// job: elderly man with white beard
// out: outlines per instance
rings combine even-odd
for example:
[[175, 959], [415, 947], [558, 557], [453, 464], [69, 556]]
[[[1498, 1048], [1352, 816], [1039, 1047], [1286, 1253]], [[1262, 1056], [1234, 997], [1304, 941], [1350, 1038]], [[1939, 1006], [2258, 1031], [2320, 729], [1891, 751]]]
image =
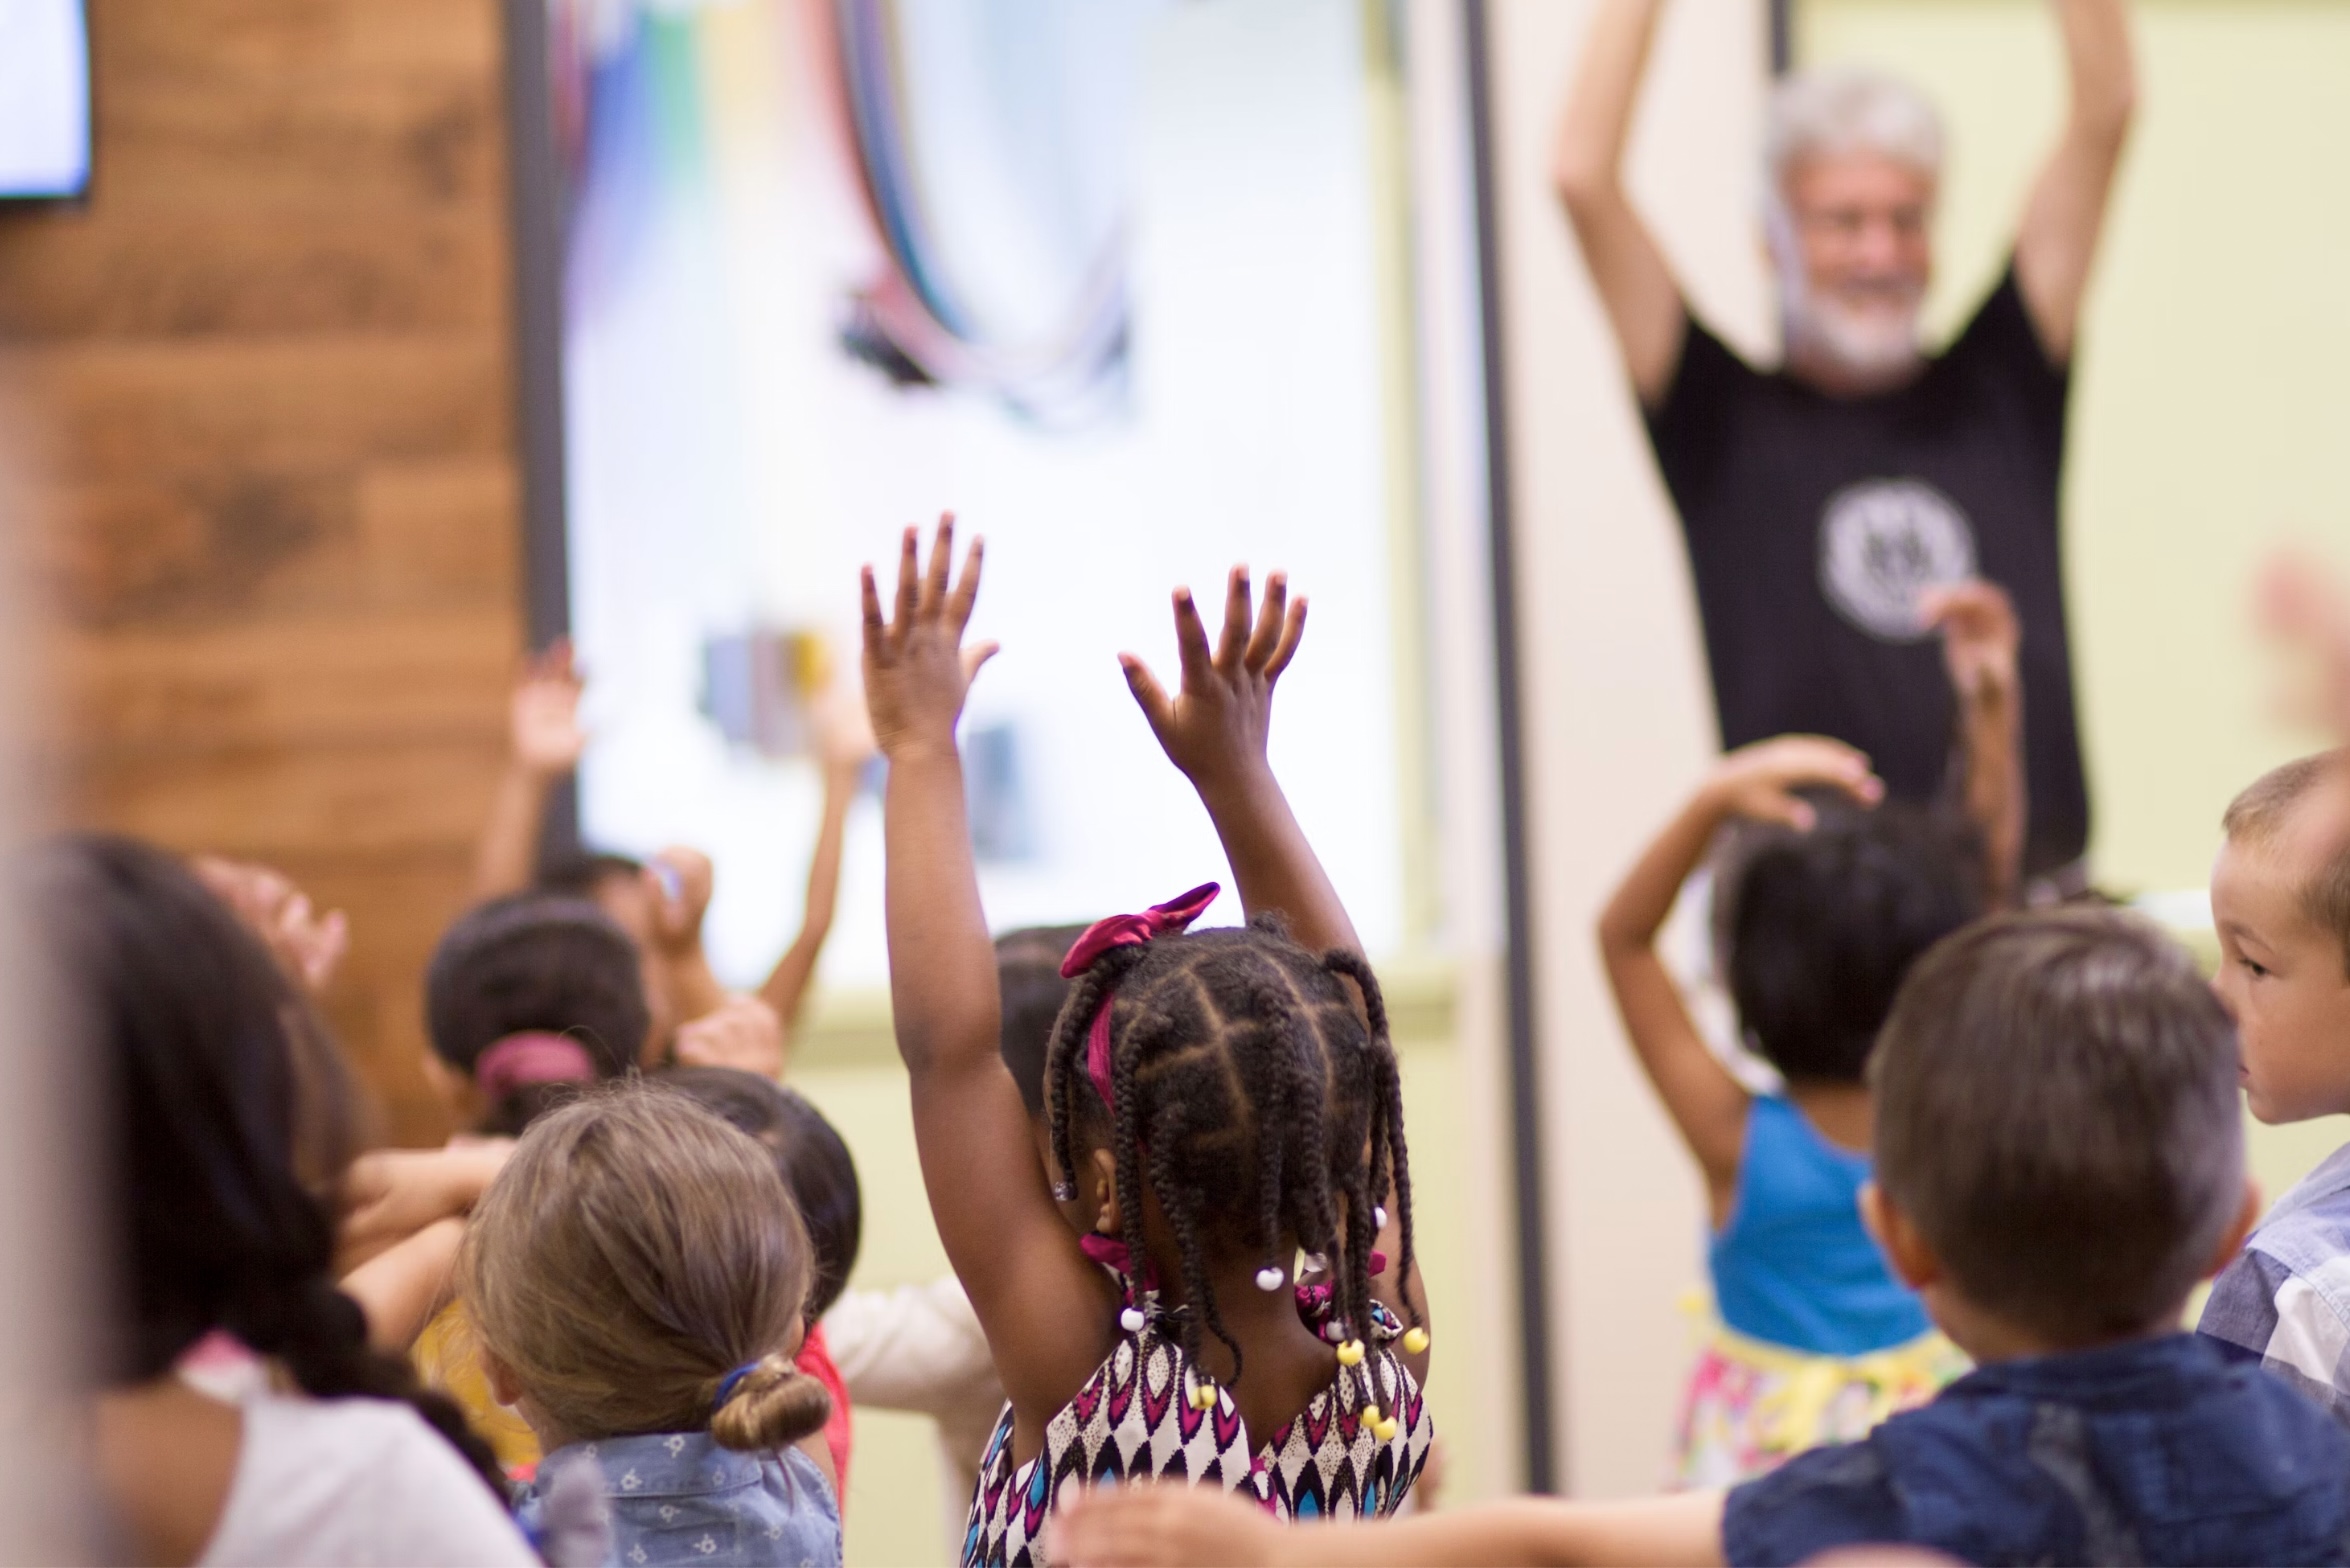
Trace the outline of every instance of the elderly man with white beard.
[[1918, 314], [1933, 268], [1932, 231], [1944, 143], [1937, 113], [1909, 86], [1850, 68], [1793, 75], [1774, 91], [1764, 141], [1762, 240], [1777, 277], [1785, 363], [1775, 371], [1752, 368], [1691, 314], [1666, 258], [1627, 197], [1620, 175], [1626, 132], [1663, 0], [1601, 0], [1557, 142], [1553, 176], [1621, 351], [1690, 554], [1725, 748], [1790, 731], [1832, 735], [1866, 751], [1895, 795], [1928, 800], [1949, 786], [1954, 704], [1926, 609], [1928, 590], [1980, 575], [2008, 590], [2024, 628], [2020, 662], [2030, 818], [2024, 868], [2042, 887], [2078, 885], [2089, 822], [2068, 655], [2057, 509], [2069, 378], [2082, 299], [2135, 100], [2134, 68], [2123, 0], [2052, 0], [2069, 63], [2070, 103], [2062, 134], [2027, 198], [2007, 271], [1955, 339], [1937, 355], [1920, 345]]

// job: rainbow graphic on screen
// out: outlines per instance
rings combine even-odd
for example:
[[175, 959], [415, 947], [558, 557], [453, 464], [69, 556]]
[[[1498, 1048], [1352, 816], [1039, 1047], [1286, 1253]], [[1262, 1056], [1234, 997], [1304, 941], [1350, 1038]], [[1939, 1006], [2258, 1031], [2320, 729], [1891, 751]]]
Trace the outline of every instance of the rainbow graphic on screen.
[[668, 204], [712, 201], [761, 168], [786, 177], [795, 156], [821, 158], [853, 197], [874, 256], [867, 274], [842, 290], [839, 345], [897, 383], [978, 389], [1039, 424], [1078, 423], [1120, 405], [1129, 332], [1127, 157], [1143, 34], [1162, 0], [552, 0], [557, 133], [572, 191], [568, 296], [575, 310], [593, 310]]

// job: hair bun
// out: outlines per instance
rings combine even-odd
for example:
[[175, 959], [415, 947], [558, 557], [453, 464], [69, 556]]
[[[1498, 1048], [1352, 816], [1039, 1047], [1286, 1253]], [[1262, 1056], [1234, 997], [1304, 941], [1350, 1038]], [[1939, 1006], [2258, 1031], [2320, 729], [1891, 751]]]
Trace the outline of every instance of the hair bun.
[[831, 1414], [831, 1398], [817, 1378], [807, 1376], [787, 1357], [770, 1353], [736, 1384], [725, 1404], [712, 1410], [710, 1428], [713, 1438], [724, 1448], [740, 1451], [770, 1451], [787, 1447], [822, 1429]]

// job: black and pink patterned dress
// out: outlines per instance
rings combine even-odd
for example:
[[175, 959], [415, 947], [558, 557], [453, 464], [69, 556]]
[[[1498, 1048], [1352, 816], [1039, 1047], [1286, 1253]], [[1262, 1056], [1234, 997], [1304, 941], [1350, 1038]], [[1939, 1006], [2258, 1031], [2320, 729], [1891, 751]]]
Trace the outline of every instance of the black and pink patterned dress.
[[[1158, 1478], [1245, 1492], [1282, 1519], [1382, 1517], [1393, 1513], [1418, 1477], [1434, 1435], [1418, 1383], [1392, 1346], [1403, 1328], [1384, 1307], [1375, 1307], [1375, 1329], [1365, 1361], [1381, 1412], [1396, 1423], [1385, 1441], [1359, 1416], [1361, 1379], [1355, 1369], [1338, 1376], [1264, 1446], [1253, 1444], [1228, 1391], [1218, 1386], [1214, 1410], [1198, 1411], [1187, 1398], [1187, 1362], [1167, 1312], [1151, 1291], [1140, 1298], [1140, 1327], [1125, 1331], [1110, 1355], [1047, 1426], [1041, 1451], [1023, 1465], [1012, 1462], [1013, 1411], [1007, 1406], [984, 1452], [961, 1559], [972, 1568], [1039, 1564], [1043, 1530], [1065, 1487]], [[1316, 1286], [1297, 1286], [1301, 1316], [1320, 1333], [1330, 1319], [1328, 1292]]]

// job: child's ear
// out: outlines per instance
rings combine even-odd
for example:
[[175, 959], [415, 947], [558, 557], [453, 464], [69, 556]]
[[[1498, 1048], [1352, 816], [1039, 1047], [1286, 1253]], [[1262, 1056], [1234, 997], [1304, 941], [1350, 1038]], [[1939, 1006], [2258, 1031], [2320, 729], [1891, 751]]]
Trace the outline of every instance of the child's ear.
[[486, 1347], [476, 1347], [476, 1358], [493, 1399], [500, 1405], [510, 1409], [519, 1404], [524, 1392], [509, 1367]]
[[1097, 1233], [1115, 1237], [1122, 1234], [1122, 1216], [1116, 1178], [1116, 1161], [1110, 1150], [1097, 1148], [1090, 1153], [1089, 1159], [1092, 1166], [1096, 1190], [1100, 1196], [1100, 1205], [1093, 1229]]
[[2261, 1190], [2256, 1180], [2247, 1175], [2238, 1211], [2223, 1235], [2222, 1241], [2204, 1267], [2201, 1277], [2208, 1279], [2215, 1276], [2234, 1260], [2260, 1217], [2263, 1206]]
[[1913, 1291], [1920, 1291], [1942, 1279], [1942, 1266], [1906, 1214], [1884, 1194], [1875, 1181], [1864, 1182], [1858, 1194], [1858, 1205], [1864, 1226], [1879, 1246], [1896, 1276]]

